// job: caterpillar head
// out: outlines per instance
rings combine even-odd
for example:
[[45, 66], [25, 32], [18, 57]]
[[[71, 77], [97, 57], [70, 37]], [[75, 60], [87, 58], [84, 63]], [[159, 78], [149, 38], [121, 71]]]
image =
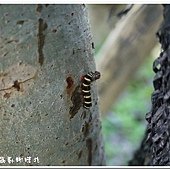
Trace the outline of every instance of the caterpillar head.
[[93, 81], [94, 81], [100, 78], [101, 76], [100, 72], [96, 71], [94, 72]]

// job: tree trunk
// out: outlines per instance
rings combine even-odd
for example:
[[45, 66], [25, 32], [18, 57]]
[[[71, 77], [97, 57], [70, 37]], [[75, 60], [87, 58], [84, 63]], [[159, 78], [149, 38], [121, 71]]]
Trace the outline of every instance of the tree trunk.
[[116, 25], [116, 27], [109, 35], [106, 41], [96, 56], [98, 69], [102, 74], [99, 86], [100, 104], [101, 112], [104, 113], [108, 112], [111, 106], [128, 83], [130, 79], [131, 79], [138, 68], [143, 62], [144, 60], [149, 54], [152, 49], [156, 43], [156, 39], [154, 34], [157, 30], [160, 24], [162, 19], [161, 14], [162, 8], [158, 5], [135, 5], [132, 9], [124, 19], [120, 23]]
[[[0, 51], [1, 55], [0, 60], [0, 145], [1, 156], [6, 160], [10, 157], [14, 162], [1, 163], [0, 165], [97, 165], [105, 165], [101, 132], [101, 124], [99, 118], [99, 112], [97, 102], [97, 91], [94, 84], [91, 90], [93, 102], [93, 106], [89, 109], [82, 108], [82, 99], [80, 86], [81, 82], [80, 77], [90, 71], [95, 71], [92, 41], [86, 11], [85, 5], [1, 5], [0, 8]], [[18, 158], [26, 158], [30, 156], [32, 162], [24, 162], [26, 161], [17, 162]], [[33, 159], [38, 157], [39, 162]]]
[[146, 145], [148, 145], [149, 146], [146, 154], [152, 155], [151, 156], [148, 164], [151, 165], [163, 165], [161, 166], [169, 165], [170, 167], [170, 26], [169, 28], [170, 22], [170, 5], [164, 5], [164, 13], [163, 11], [164, 20], [162, 25], [157, 34], [162, 47], [160, 55], [154, 62], [153, 65], [153, 71], [155, 72], [155, 76], [153, 81], [154, 91], [152, 95], [152, 106], [151, 110], [146, 116], [147, 122], [148, 120]]

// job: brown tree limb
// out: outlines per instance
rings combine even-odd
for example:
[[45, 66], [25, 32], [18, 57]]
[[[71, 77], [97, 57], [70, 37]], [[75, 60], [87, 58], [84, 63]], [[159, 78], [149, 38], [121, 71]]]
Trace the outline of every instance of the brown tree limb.
[[126, 86], [129, 81], [137, 70], [139, 66], [143, 63], [144, 59], [148, 56], [150, 52], [156, 43], [156, 38], [155, 34], [161, 22], [162, 18], [161, 14], [162, 10], [161, 5], [135, 5], [125, 18], [117, 24], [116, 28], [109, 34], [107, 39], [101, 49], [96, 56], [97, 64], [98, 69], [102, 74], [99, 86], [100, 104], [100, 108], [102, 113], [106, 113], [110, 108], [119, 95]]

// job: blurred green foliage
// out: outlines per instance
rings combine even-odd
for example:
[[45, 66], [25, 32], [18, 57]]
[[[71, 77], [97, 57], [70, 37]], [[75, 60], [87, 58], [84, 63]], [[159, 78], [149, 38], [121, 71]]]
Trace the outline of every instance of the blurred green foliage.
[[102, 123], [105, 147], [107, 165], [127, 165], [129, 160], [133, 157], [134, 152], [140, 145], [141, 141], [143, 137], [147, 122], [145, 120], [145, 114], [150, 111], [151, 105], [151, 94], [153, 90], [152, 82], [154, 75], [152, 69], [153, 59], [152, 57], [148, 57], [145, 62], [137, 72], [133, 80], [129, 82], [128, 86], [123, 93], [119, 98], [112, 108], [111, 112], [107, 116], [103, 118]]

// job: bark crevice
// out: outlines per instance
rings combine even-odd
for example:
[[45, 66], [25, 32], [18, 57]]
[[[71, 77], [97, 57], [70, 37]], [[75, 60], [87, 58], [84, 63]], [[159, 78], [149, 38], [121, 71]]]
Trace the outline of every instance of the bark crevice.
[[43, 49], [45, 41], [45, 34], [44, 32], [47, 28], [48, 27], [46, 22], [41, 18], [39, 18], [38, 23], [38, 32], [37, 36], [38, 42], [38, 61], [40, 64], [42, 66], [44, 62], [44, 56]]

